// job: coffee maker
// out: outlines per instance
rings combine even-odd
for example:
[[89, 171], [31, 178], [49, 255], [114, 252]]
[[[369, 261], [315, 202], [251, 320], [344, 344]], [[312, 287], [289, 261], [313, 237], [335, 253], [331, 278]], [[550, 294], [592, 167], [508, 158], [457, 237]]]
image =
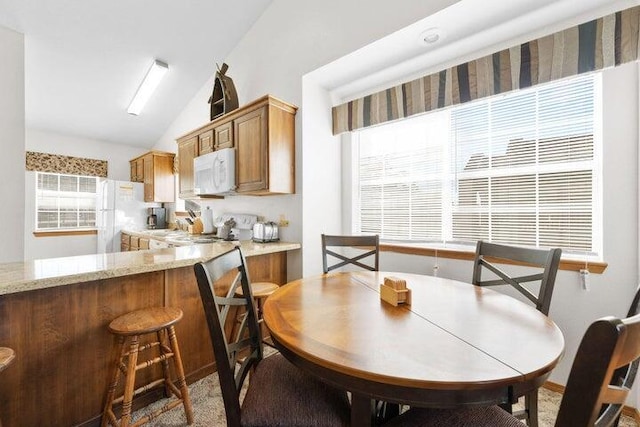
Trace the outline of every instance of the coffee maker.
[[166, 229], [166, 212], [165, 208], [161, 207], [148, 207], [147, 226], [148, 229]]

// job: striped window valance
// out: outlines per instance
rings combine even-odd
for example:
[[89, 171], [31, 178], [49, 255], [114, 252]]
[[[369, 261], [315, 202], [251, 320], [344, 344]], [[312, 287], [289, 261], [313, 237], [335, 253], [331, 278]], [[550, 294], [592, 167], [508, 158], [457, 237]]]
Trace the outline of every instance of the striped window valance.
[[107, 177], [108, 166], [108, 162], [104, 160], [100, 160], [52, 154], [26, 151], [26, 171], [33, 171], [75, 175]]
[[514, 47], [437, 72], [337, 106], [332, 108], [333, 134], [359, 129], [461, 103], [587, 72], [606, 68], [637, 60], [639, 55], [640, 6], [636, 6]]

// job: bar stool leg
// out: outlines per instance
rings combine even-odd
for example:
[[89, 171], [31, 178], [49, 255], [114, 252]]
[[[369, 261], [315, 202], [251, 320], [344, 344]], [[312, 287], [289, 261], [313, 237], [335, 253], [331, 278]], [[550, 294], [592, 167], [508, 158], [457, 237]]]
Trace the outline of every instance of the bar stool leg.
[[[170, 397], [172, 394], [172, 392], [169, 385], [171, 376], [170, 377], [169, 363], [166, 358], [161, 362], [164, 378], [165, 397]], [[161, 330], [157, 332], [157, 339], [159, 343], [160, 355], [165, 356], [167, 352], [166, 347], [164, 336], [166, 334]]]
[[181, 392], [181, 396], [185, 410], [188, 425], [192, 424], [194, 420], [193, 411], [188, 389], [186, 382], [182, 361], [176, 336], [174, 326], [172, 325], [167, 328], [171, 347], [174, 354], [174, 361], [177, 377], [178, 384], [177, 385]]
[[111, 424], [109, 421], [109, 416], [113, 410], [113, 402], [120, 375], [120, 364], [122, 360], [122, 355], [124, 354], [125, 338], [124, 336], [118, 336], [117, 345], [117, 352], [118, 362], [114, 365], [112, 369], [111, 382], [110, 382], [105, 402], [103, 414], [101, 422], [101, 427], [105, 427]]
[[124, 395], [124, 399], [122, 405], [122, 413], [120, 427], [128, 427], [131, 417], [132, 403], [134, 391], [135, 379], [139, 342], [139, 337], [136, 335], [132, 335], [130, 343], [126, 377]]

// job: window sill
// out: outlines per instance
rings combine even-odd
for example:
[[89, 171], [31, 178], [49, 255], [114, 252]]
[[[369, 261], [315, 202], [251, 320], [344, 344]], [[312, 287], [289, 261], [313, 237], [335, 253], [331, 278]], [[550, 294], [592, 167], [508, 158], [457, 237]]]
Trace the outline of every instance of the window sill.
[[96, 235], [98, 230], [92, 229], [89, 230], [61, 230], [39, 231], [34, 231], [33, 234], [36, 237], [52, 237], [69, 236], [92, 235]]
[[[380, 251], [415, 255], [436, 257], [436, 253], [439, 258], [474, 261], [476, 252], [462, 249], [439, 249], [419, 246], [384, 243], [380, 243]], [[585, 267], [585, 261], [574, 259], [561, 259], [559, 270], [575, 271], [577, 272]], [[609, 264], [605, 262], [597, 262], [589, 261], [587, 265], [590, 273], [597, 274], [602, 274]], [[519, 265], [525, 265], [515, 262], [508, 262], [504, 261], [504, 263]]]

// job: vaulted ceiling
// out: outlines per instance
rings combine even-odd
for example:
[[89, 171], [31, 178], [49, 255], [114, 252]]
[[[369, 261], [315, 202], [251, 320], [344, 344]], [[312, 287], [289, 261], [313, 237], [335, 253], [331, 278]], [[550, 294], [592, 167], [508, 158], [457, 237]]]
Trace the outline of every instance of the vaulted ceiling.
[[[95, 0], [0, 0], [0, 25], [25, 34], [25, 83], [26, 127], [118, 143], [150, 147], [159, 139], [171, 122], [200, 88], [216, 72], [216, 63], [220, 64], [271, 2], [271, 0], [191, 0], [187, 1], [161, 0], [109, 1]], [[154, 58], [169, 64], [169, 71], [150, 102], [139, 116], [128, 115], [126, 109]]]

